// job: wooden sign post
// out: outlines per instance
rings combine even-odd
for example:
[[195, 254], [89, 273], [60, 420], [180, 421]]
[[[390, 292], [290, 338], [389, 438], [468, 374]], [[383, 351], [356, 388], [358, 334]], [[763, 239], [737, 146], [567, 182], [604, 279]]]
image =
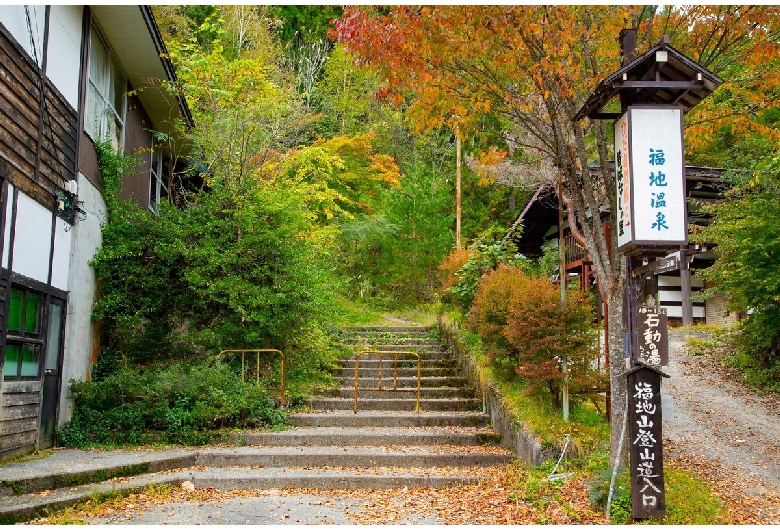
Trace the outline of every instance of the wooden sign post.
[[634, 519], [663, 518], [666, 510], [663, 470], [661, 387], [661, 377], [670, 377], [658, 369], [638, 362], [636, 366], [626, 373], [628, 386], [629, 404], [628, 416], [629, 428], [631, 479], [632, 513]]
[[636, 331], [635, 340], [636, 348], [634, 352], [634, 361], [651, 366], [668, 366], [668, 321], [665, 308], [642, 306], [637, 309], [634, 322]]
[[[662, 456], [660, 377], [667, 377], [657, 368], [667, 363], [666, 315], [659, 308], [643, 306], [639, 298], [642, 276], [631, 272], [644, 267], [641, 261], [679, 251], [682, 259], [688, 246], [688, 218], [684, 152], [683, 115], [715, 90], [723, 81], [711, 72], [669, 45], [669, 37], [665, 36], [640, 56], [636, 49], [637, 29], [623, 29], [619, 37], [623, 66], [602, 80], [576, 115], [575, 119], [615, 120], [615, 211], [611, 212], [614, 221], [618, 249], [625, 259], [626, 281], [623, 320], [628, 383], [629, 408], [625, 417], [630, 424], [632, 493], [634, 518], [664, 517], [665, 511]], [[620, 101], [620, 113], [605, 110], [617, 96]], [[619, 453], [615, 462], [615, 471], [621, 462]]]

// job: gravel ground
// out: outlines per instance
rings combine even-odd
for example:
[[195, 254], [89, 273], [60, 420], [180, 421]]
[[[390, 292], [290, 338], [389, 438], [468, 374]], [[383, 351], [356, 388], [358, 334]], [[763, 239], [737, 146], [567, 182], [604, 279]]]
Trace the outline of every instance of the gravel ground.
[[670, 335], [670, 362], [664, 371], [672, 377], [662, 381], [662, 395], [666, 395], [663, 424], [666, 456], [674, 462], [699, 474], [714, 486], [714, 492], [730, 503], [742, 522], [757, 524], [780, 524], [780, 395], [758, 395], [738, 382], [738, 376], [723, 363], [721, 358], [726, 352], [715, 350], [693, 357], [686, 345], [686, 333], [673, 329]]

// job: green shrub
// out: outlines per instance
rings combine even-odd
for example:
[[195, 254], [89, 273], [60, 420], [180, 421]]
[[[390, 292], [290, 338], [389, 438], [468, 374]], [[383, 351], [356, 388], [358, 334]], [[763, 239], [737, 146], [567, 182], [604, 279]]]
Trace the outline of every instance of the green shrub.
[[490, 243], [480, 243], [472, 250], [471, 255], [464, 265], [455, 273], [457, 280], [454, 286], [449, 288], [449, 292], [454, 300], [464, 312], [468, 312], [474, 300], [481, 279], [486, 272], [496, 269], [501, 264], [514, 264], [525, 267], [530, 268], [532, 264], [525, 257], [517, 253], [515, 245], [509, 240], [502, 240]]
[[[628, 469], [623, 469], [618, 472], [613, 490], [610, 508], [610, 522], [613, 524], [625, 524], [631, 522], [632, 518], [632, 504], [630, 486], [630, 474]], [[596, 477], [587, 483], [589, 490], [589, 499], [592, 504], [597, 505], [605, 509], [609, 499], [609, 491], [611, 482], [612, 472], [612, 468], [606, 468]], [[604, 461], [604, 466], [608, 463]]]
[[725, 176], [733, 187], [725, 193], [727, 200], [717, 201], [702, 206], [703, 211], [714, 215], [712, 222], [705, 227], [698, 228], [692, 235], [692, 241], [699, 243], [715, 243], [717, 259], [711, 267], [696, 272], [697, 276], [712, 283], [703, 296], [720, 292], [726, 296], [726, 310], [745, 313], [745, 318], [739, 322], [740, 335], [738, 344], [740, 352], [753, 359], [753, 365], [769, 379], [777, 383], [780, 374], [780, 277], [777, 273], [777, 250], [780, 246], [780, 223], [776, 222], [780, 214], [780, 203], [777, 199], [780, 191], [780, 157], [776, 150], [768, 150], [755, 164], [752, 171]]
[[75, 404], [73, 418], [58, 431], [59, 444], [72, 447], [134, 445], [157, 442], [196, 445], [208, 443], [214, 430], [228, 427], [243, 428], [279, 426], [286, 423], [286, 413], [277, 409], [275, 401], [262, 389], [253, 382], [243, 382], [240, 375], [224, 362], [202, 361], [195, 363], [178, 362], [165, 366], [157, 364], [134, 368], [122, 368], [99, 381], [71, 382], [71, 390]]

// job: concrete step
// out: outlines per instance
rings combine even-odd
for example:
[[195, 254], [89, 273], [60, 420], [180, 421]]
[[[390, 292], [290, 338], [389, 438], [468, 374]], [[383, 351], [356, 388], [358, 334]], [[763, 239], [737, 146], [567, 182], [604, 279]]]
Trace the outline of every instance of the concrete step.
[[186, 481], [192, 482], [196, 488], [212, 488], [221, 490], [307, 488], [327, 490], [334, 489], [376, 489], [426, 487], [444, 487], [462, 484], [476, 483], [485, 467], [461, 468], [442, 467], [419, 470], [413, 469], [329, 469], [325, 468], [305, 469], [291, 469], [269, 468], [260, 469], [230, 468], [191, 469], [183, 471], [145, 474], [120, 480], [113, 479], [94, 483], [47, 490], [45, 495], [35, 492], [4, 498], [0, 506], [0, 519], [5, 524], [26, 520], [93, 499], [96, 494], [133, 493], [151, 485], [169, 484], [175, 487]]
[[467, 467], [381, 468], [314, 468], [310, 469], [292, 468], [246, 468], [242, 467], [220, 468], [194, 467], [178, 471], [165, 471], [68, 486], [4, 497], [0, 503], [0, 520], [5, 524], [27, 520], [93, 499], [97, 494], [127, 494], [140, 491], [149, 486], [169, 484], [175, 487], [186, 481], [192, 482], [196, 488], [212, 488], [221, 490], [306, 488], [327, 490], [336, 489], [373, 489], [427, 487], [444, 487], [461, 484], [476, 483], [490, 466], [471, 466]]
[[[420, 363], [423, 368], [428, 367], [434, 368], [437, 367], [444, 367], [449, 368], [454, 366], [454, 362], [450, 357], [431, 358], [427, 356], [423, 356]], [[367, 358], [362, 355], [358, 363], [361, 368], [366, 367], [378, 368], [379, 364], [379, 359], [375, 358]], [[412, 357], [403, 358], [399, 358], [398, 365], [405, 367], [417, 367], [417, 359]], [[356, 362], [354, 358], [339, 359], [337, 364], [341, 367], [354, 369]], [[392, 356], [387, 356], [382, 359], [382, 367], [394, 366], [395, 362]]]
[[359, 410], [356, 414], [351, 411], [324, 411], [290, 414], [291, 425], [303, 427], [362, 427], [366, 428], [377, 427], [484, 427], [490, 424], [490, 419], [485, 413], [472, 411], [467, 412], [447, 411], [422, 411], [418, 413], [411, 412]]
[[0, 505], [6, 497], [31, 492], [102, 481], [114, 477], [122, 477], [194, 466], [196, 459], [196, 452], [187, 449], [147, 450], [130, 451], [126, 450], [105, 451], [93, 450], [57, 449], [50, 458], [46, 458], [35, 461], [11, 463], [0, 466]]
[[510, 462], [514, 459], [514, 454], [499, 446], [484, 447], [443, 445], [423, 446], [394, 446], [382, 445], [373, 447], [287, 446], [264, 446], [212, 449], [198, 453], [197, 465], [211, 468], [238, 467], [290, 468], [327, 467], [373, 468], [378, 467], [437, 467], [482, 466], [498, 465]]
[[165, 485], [180, 486], [183, 482], [192, 478], [188, 471], [164, 471], [157, 473], [151, 473], [135, 476], [124, 477], [120, 479], [111, 479], [98, 482], [76, 483], [66, 487], [54, 487], [46, 489], [44, 494], [36, 492], [4, 497], [0, 503], [0, 524], [10, 524], [17, 521], [26, 521], [48, 513], [94, 499], [96, 495], [105, 494], [128, 494], [140, 491], [147, 487]]
[[[418, 373], [417, 367], [410, 367], [406, 368], [400, 367], [396, 368], [391, 366], [383, 365], [381, 372], [383, 380], [395, 377], [416, 377]], [[423, 377], [452, 377], [457, 376], [460, 372], [456, 368], [434, 367], [421, 367], [419, 373]], [[374, 367], [364, 367], [359, 364], [358, 371], [359, 378], [377, 378], [380, 373], [378, 366]], [[355, 376], [355, 367], [350, 368], [343, 368], [333, 373], [338, 377], [346, 378]]]
[[[357, 353], [368, 351], [393, 352], [411, 352], [419, 354], [423, 358], [436, 358], [438, 359], [451, 357], [444, 346], [438, 345], [413, 345], [393, 344], [367, 343], [358, 343], [351, 345], [353, 350]], [[366, 353], [361, 355], [361, 359], [378, 358], [376, 354]], [[405, 358], [410, 359], [414, 359], [413, 355], [406, 355]], [[393, 357], [386, 354], [383, 359], [389, 359]], [[398, 359], [402, 358], [400, 353]]]
[[421, 470], [392, 468], [388, 469], [377, 468], [369, 470], [349, 468], [341, 469], [280, 469], [276, 468], [256, 469], [233, 468], [229, 469], [209, 469], [193, 471], [191, 479], [196, 488], [207, 487], [220, 490], [300, 488], [323, 489], [379, 489], [429, 487], [441, 487], [477, 483], [480, 479], [480, 468], [428, 468]]
[[351, 326], [342, 328], [345, 333], [405, 333], [412, 334], [416, 333], [421, 334], [431, 334], [436, 332], [436, 327], [418, 326], [370, 326]]
[[[433, 377], [421, 377], [419, 385], [423, 388], [460, 387], [467, 386], [468, 382], [464, 377], [457, 376], [439, 377], [431, 376]], [[408, 377], [404, 376], [388, 381], [383, 380], [383, 388], [391, 388], [396, 385], [399, 388], [416, 388], [418, 383], [417, 377]], [[374, 377], [359, 377], [358, 384], [360, 388], [378, 388], [378, 380]], [[341, 377], [342, 387], [355, 387], [354, 374], [351, 376]]]
[[[358, 396], [358, 410], [414, 411], [417, 405], [414, 393], [406, 393], [409, 397], [402, 397], [390, 399], [374, 399]], [[421, 399], [419, 405], [421, 411], [472, 411], [481, 410], [483, 401], [476, 399]], [[313, 410], [353, 410], [354, 403], [353, 399], [331, 398], [320, 397], [309, 400], [309, 405]]]
[[[420, 393], [422, 399], [441, 399], [464, 398], [474, 398], [475, 394], [473, 390], [465, 387], [441, 387], [437, 388], [421, 388]], [[359, 390], [359, 396], [361, 399], [366, 398], [379, 399], [391, 397], [398, 391], [390, 390]], [[323, 394], [323, 396], [350, 399], [354, 398], [354, 386], [345, 386], [341, 388], [332, 390]], [[409, 389], [410, 395], [416, 395], [416, 390]]]
[[396, 446], [415, 445], [460, 445], [464, 446], [493, 445], [500, 443], [500, 434], [486, 427], [302, 427], [279, 432], [250, 432], [232, 434], [229, 441], [238, 445], [264, 446], [351, 446], [392, 445]]
[[376, 337], [354, 336], [344, 340], [345, 343], [352, 344], [366, 343], [373, 344], [417, 346], [429, 346], [442, 347], [441, 342], [437, 338], [417, 337]]

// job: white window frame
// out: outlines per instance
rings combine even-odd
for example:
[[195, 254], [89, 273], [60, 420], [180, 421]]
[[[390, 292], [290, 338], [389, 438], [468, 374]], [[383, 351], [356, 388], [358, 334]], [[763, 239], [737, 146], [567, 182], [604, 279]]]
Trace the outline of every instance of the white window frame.
[[[127, 77], [99, 29], [93, 21], [90, 37], [89, 62], [87, 70], [88, 82], [84, 126], [84, 130], [93, 141], [101, 141], [108, 140], [118, 152], [122, 152], [124, 141], [127, 100], [126, 90], [127, 86]], [[96, 63], [99, 51], [105, 58], [102, 65]], [[112, 89], [118, 92], [112, 97]]]
[[150, 165], [149, 192], [149, 202], [148, 207], [150, 211], [156, 214], [159, 213], [159, 206], [163, 197], [169, 199], [169, 192], [163, 173], [163, 159], [162, 152], [159, 147], [155, 147], [153, 142]]

